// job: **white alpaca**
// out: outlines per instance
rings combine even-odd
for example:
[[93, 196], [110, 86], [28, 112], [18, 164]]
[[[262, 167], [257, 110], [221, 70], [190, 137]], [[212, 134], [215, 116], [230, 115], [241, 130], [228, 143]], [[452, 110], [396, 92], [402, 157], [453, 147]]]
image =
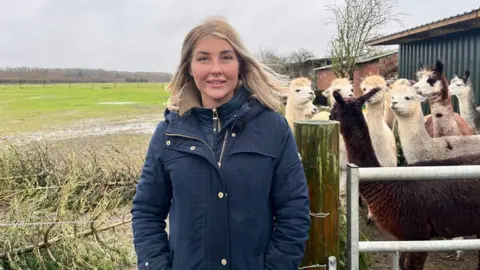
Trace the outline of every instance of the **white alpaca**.
[[374, 76], [369, 76], [360, 83], [360, 88], [366, 93], [377, 87], [382, 89], [373, 96], [373, 97], [366, 101], [366, 111], [365, 116], [369, 130], [370, 135], [375, 153], [382, 167], [397, 167], [397, 154], [395, 138], [393, 133], [384, 120], [385, 106], [385, 93], [389, 90], [386, 85], [386, 81], [381, 76], [373, 75]]
[[[395, 125], [396, 119], [394, 114], [390, 107], [391, 101], [390, 91], [386, 91], [385, 94], [384, 118], [384, 120], [389, 128], [393, 131]], [[416, 83], [415, 81], [406, 79], [405, 78], [396, 79], [396, 80], [392, 79], [387, 81], [387, 86], [390, 90], [400, 85], [406, 85], [410, 86]]]
[[335, 78], [331, 83], [330, 87], [326, 89], [322, 92], [322, 95], [327, 98], [330, 107], [331, 107], [335, 104], [335, 100], [333, 96], [333, 91], [336, 90], [340, 90], [340, 94], [345, 98], [346, 97], [353, 97], [354, 95], [354, 91], [352, 83], [346, 78]]
[[454, 95], [458, 98], [459, 102], [459, 109], [461, 117], [464, 118], [475, 131], [478, 135], [480, 132], [480, 112], [475, 107], [475, 98], [469, 71], [466, 71], [464, 76], [461, 77], [461, 78], [456, 75], [451, 79], [449, 87], [449, 94]]
[[412, 163], [429, 160], [441, 160], [463, 156], [466, 154], [480, 155], [480, 135], [458, 136], [448, 136], [432, 138], [428, 133], [424, 124], [424, 116], [420, 104], [425, 98], [417, 94], [415, 88], [405, 85], [401, 85], [391, 90], [392, 101], [391, 106], [392, 110], [397, 118], [400, 140], [405, 158], [408, 163]]
[[312, 88], [312, 84], [310, 80], [304, 77], [300, 77], [295, 79], [291, 81], [290, 86], [290, 93], [287, 99], [285, 110], [285, 116], [289, 125], [292, 130], [294, 130], [294, 121], [300, 120], [307, 119], [307, 114], [309, 111], [313, 113], [313, 106], [312, 102], [315, 98], [315, 94]]

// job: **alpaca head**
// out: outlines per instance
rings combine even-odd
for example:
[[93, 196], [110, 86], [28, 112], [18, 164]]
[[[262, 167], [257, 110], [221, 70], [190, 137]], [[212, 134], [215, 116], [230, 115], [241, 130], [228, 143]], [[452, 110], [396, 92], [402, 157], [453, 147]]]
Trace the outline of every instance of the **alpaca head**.
[[388, 91], [387, 84], [387, 83], [384, 78], [378, 75], [372, 75], [367, 77], [361, 82], [360, 87], [363, 90], [364, 94], [369, 92], [373, 89], [380, 88], [381, 90], [376, 92], [378, 93], [374, 95], [370, 98], [365, 101], [369, 104], [377, 104], [381, 102], [384, 102], [385, 98], [385, 92]]
[[328, 99], [330, 103], [330, 106], [334, 106], [335, 100], [333, 96], [333, 91], [339, 91], [341, 95], [345, 98], [350, 97], [354, 97], [354, 91], [352, 83], [346, 78], [335, 78], [331, 83], [330, 87], [323, 91], [322, 95]]
[[400, 85], [404, 85], [411, 86], [415, 84], [416, 82], [412, 80], [410, 80], [403, 78], [401, 78], [394, 81], [394, 82], [387, 86], [391, 89], [395, 89], [394, 88]]
[[421, 95], [417, 94], [414, 88], [410, 86], [406, 85], [399, 85], [390, 91], [391, 99], [390, 107], [393, 112], [397, 118], [408, 118], [413, 116], [418, 113], [421, 108], [421, 103], [427, 99]]
[[466, 70], [464, 76], [459, 77], [456, 75], [451, 79], [449, 87], [449, 94], [451, 95], [455, 95], [458, 97], [467, 97], [470, 91], [471, 91], [471, 87], [470, 72]]
[[[435, 67], [430, 69], [430, 72], [423, 72], [419, 78], [418, 82], [413, 85], [413, 86], [417, 93], [422, 95], [428, 99], [435, 99], [438, 97], [442, 96], [443, 90], [448, 87], [444, 76], [443, 69], [443, 63], [437, 59]], [[448, 91], [447, 96], [442, 98], [448, 98]]]
[[299, 105], [303, 106], [312, 101], [315, 99], [315, 94], [312, 88], [312, 84], [310, 80], [306, 78], [302, 77], [293, 80], [290, 84], [290, 94], [288, 97], [288, 101], [290, 101], [297, 105]]
[[331, 110], [329, 118], [331, 120], [339, 121], [342, 131], [342, 126], [346, 128], [354, 126], [356, 124], [360, 123], [362, 118], [366, 125], [365, 119], [362, 111], [362, 107], [366, 101], [370, 99], [381, 90], [380, 86], [372, 89], [365, 94], [357, 98], [345, 98], [341, 95], [340, 91], [336, 90], [333, 92], [333, 96], [336, 101], [334, 105]]

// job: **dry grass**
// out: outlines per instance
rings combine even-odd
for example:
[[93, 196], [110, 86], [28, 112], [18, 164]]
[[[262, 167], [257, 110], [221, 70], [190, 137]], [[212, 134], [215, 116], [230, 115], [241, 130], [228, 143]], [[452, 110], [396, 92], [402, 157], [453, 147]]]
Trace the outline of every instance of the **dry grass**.
[[[0, 219], [3, 224], [0, 230], [0, 269], [123, 269], [135, 264], [134, 250], [131, 239], [124, 231], [129, 229], [130, 216], [129, 215], [130, 203], [140, 171], [138, 160], [131, 160], [128, 155], [115, 148], [103, 151], [104, 155], [100, 157], [96, 152], [87, 148], [80, 152], [72, 150], [67, 152], [52, 151], [48, 145], [33, 144], [21, 149], [12, 147], [0, 157]], [[68, 221], [80, 221], [80, 223], [62, 223]], [[20, 222], [37, 224], [26, 225], [18, 224]], [[60, 222], [60, 224], [51, 224], [47, 222]], [[14, 226], [4, 225], [18, 223]]]

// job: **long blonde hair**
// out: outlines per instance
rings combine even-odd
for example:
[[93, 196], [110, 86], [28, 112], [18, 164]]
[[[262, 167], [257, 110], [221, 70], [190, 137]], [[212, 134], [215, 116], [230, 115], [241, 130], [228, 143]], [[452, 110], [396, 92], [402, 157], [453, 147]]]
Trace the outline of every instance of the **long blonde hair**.
[[198, 41], [204, 37], [211, 35], [224, 39], [230, 43], [238, 57], [240, 64], [239, 81], [239, 85], [244, 84], [252, 91], [252, 96], [258, 99], [265, 106], [273, 110], [278, 109], [282, 103], [280, 98], [283, 92], [288, 91], [288, 82], [287, 77], [274, 72], [272, 69], [256, 60], [246, 48], [235, 29], [224, 19], [216, 17], [206, 19], [202, 24], [195, 27], [186, 35], [182, 46], [180, 62], [166, 90], [172, 93], [167, 103], [168, 110], [179, 110], [181, 115], [192, 107], [192, 102], [187, 100], [188, 105], [182, 104], [183, 109], [179, 107], [181, 99], [195, 98], [199, 98], [199, 92], [189, 71], [193, 51]]

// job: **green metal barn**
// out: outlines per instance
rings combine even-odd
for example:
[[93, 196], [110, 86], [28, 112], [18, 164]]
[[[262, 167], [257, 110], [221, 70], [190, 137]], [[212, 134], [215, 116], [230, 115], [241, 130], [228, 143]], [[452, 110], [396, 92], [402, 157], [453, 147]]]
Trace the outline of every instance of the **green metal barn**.
[[[389, 45], [399, 45], [398, 74], [399, 78], [416, 79], [415, 74], [420, 66], [420, 61], [426, 66], [433, 66], [437, 58], [441, 60], [444, 64], [445, 73], [448, 81], [456, 74], [461, 75], [468, 69], [471, 75], [477, 106], [480, 104], [480, 9], [476, 9], [468, 12], [409, 29], [373, 40], [368, 41], [366, 44], [370, 46]], [[458, 113], [458, 101], [453, 97], [454, 108]], [[427, 104], [424, 108], [425, 115], [431, 113], [430, 112]]]

